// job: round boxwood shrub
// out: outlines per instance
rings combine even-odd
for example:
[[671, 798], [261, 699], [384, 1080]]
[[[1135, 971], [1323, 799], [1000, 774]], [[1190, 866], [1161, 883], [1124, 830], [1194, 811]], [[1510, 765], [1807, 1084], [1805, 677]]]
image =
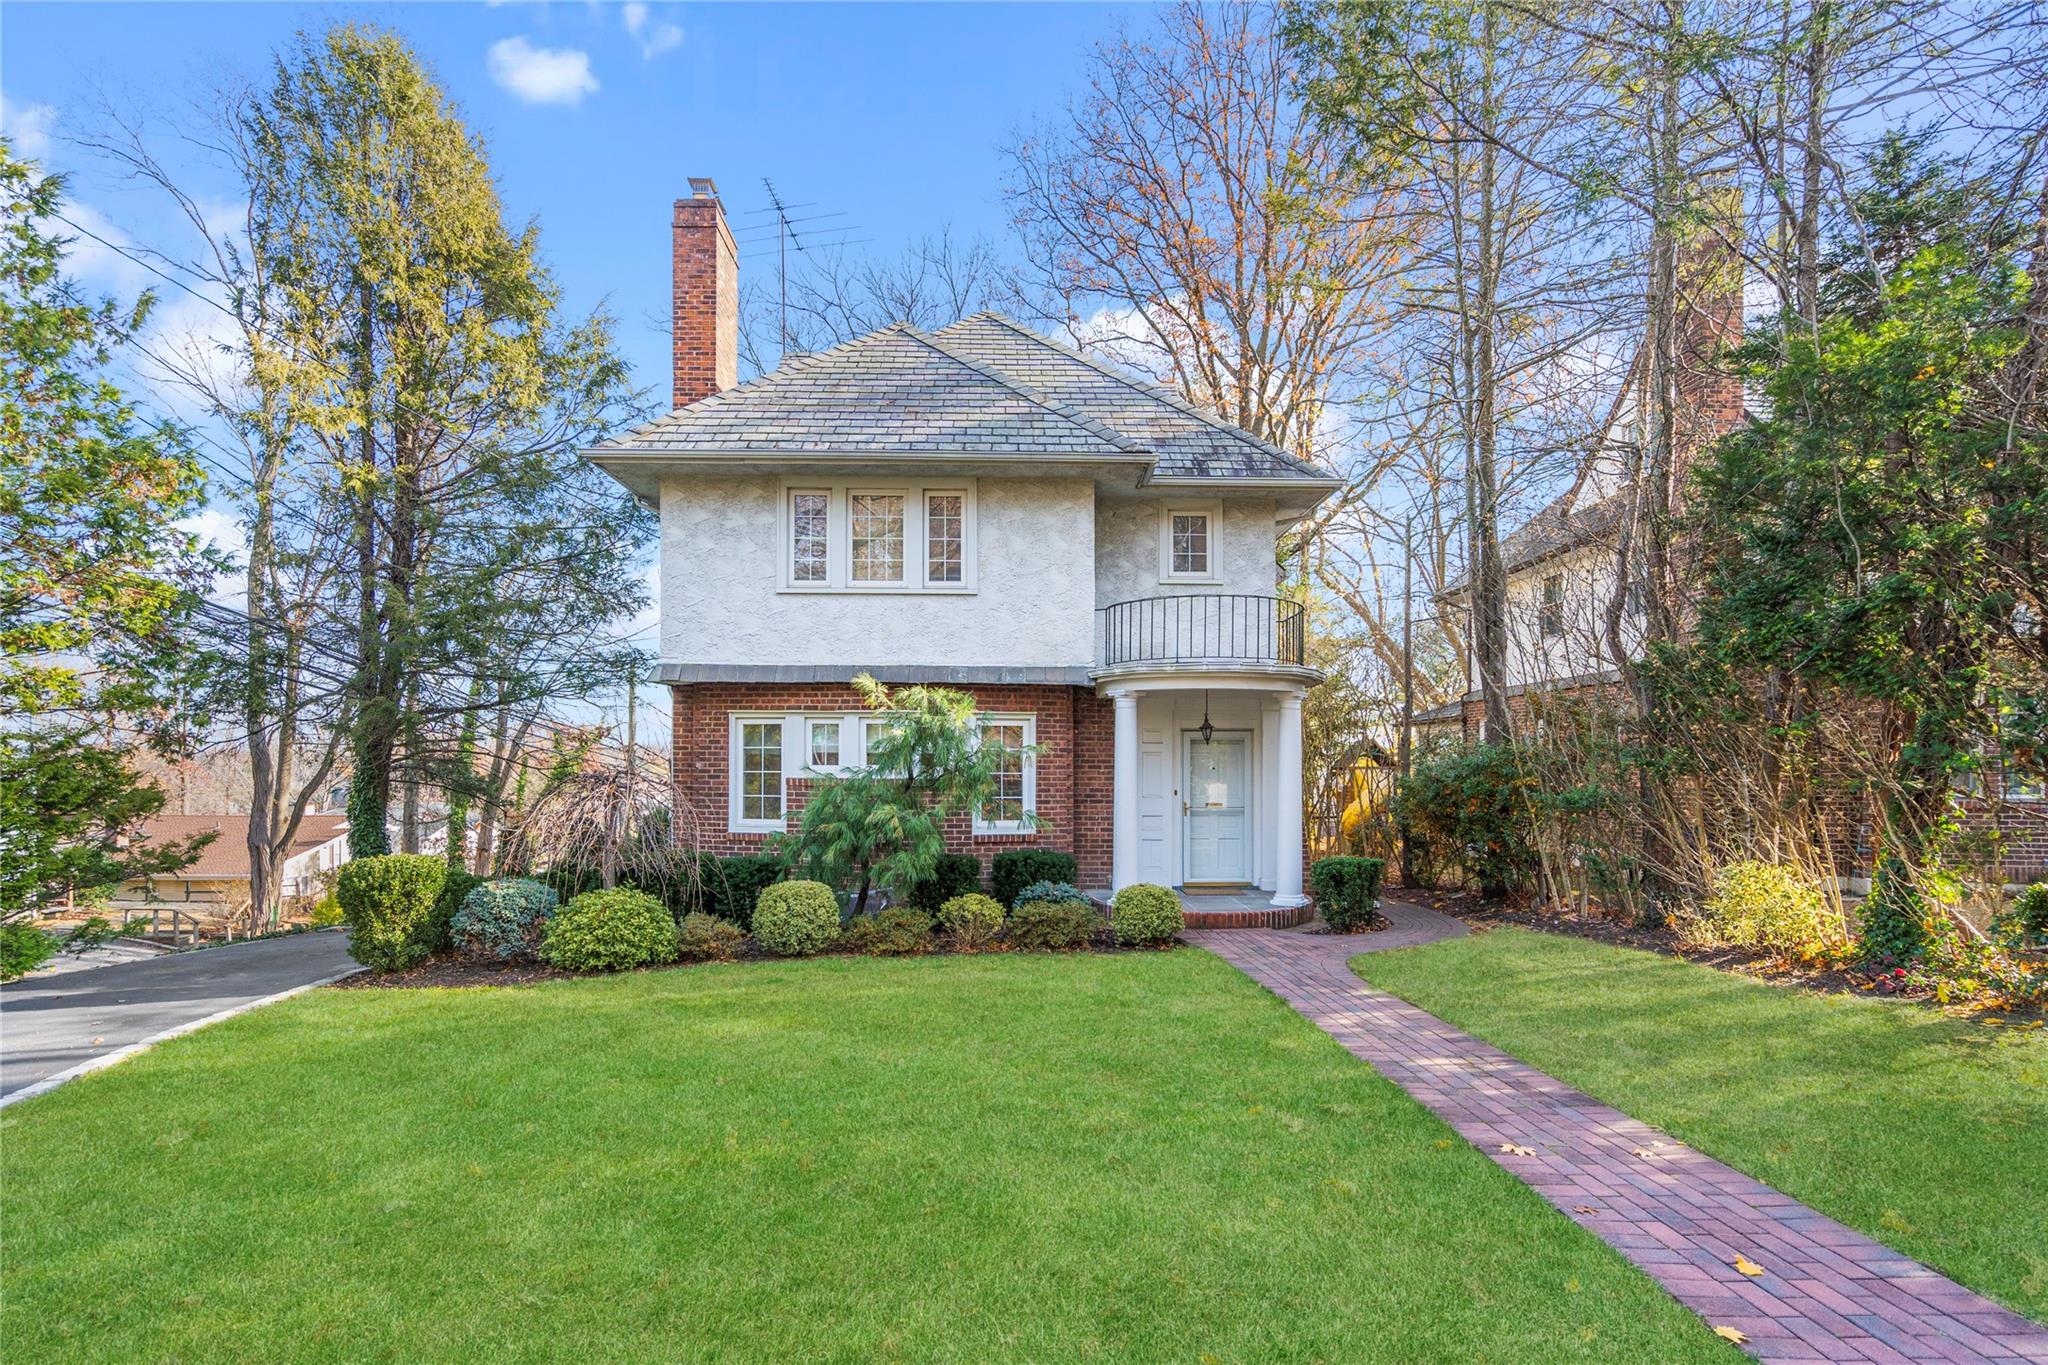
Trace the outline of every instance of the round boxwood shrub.
[[548, 921], [541, 955], [554, 966], [577, 971], [617, 970], [676, 960], [677, 952], [677, 926], [661, 900], [642, 891], [616, 888], [586, 892], [573, 898]]
[[435, 919], [436, 906], [448, 874], [447, 860], [433, 856], [396, 854], [357, 858], [341, 866], [335, 890], [350, 931], [349, 951], [356, 960], [378, 970], [401, 970], [418, 964], [431, 954], [439, 928]]
[[769, 952], [783, 956], [804, 956], [820, 952], [837, 938], [840, 928], [838, 903], [830, 887], [815, 881], [788, 881], [769, 886], [761, 892], [754, 911], [753, 932], [757, 942]]
[[1000, 933], [1005, 923], [1005, 912], [1001, 903], [990, 896], [977, 892], [948, 899], [939, 909], [939, 922], [952, 936], [956, 947], [969, 950], [987, 947]]
[[1346, 933], [1373, 928], [1384, 874], [1384, 859], [1355, 856], [1338, 856], [1318, 859], [1310, 867], [1310, 883], [1317, 909], [1325, 923], [1335, 932]]
[[1071, 883], [1051, 881], [1039, 881], [1019, 890], [1012, 902], [1012, 910], [1032, 903], [1068, 903], [1086, 900], [1081, 891]]
[[1065, 902], [1036, 901], [1020, 904], [1011, 916], [1006, 935], [1013, 946], [1027, 950], [1073, 950], [1089, 946], [1102, 920], [1092, 904], [1079, 899]]
[[1150, 945], [1170, 942], [1185, 926], [1184, 910], [1178, 896], [1169, 888], [1152, 884], [1132, 884], [1118, 891], [1112, 901], [1111, 922], [1117, 942], [1125, 946]]
[[527, 878], [507, 878], [480, 883], [467, 892], [450, 925], [454, 946], [466, 953], [507, 961], [534, 956], [542, 942], [548, 921], [560, 903], [554, 888]]
[[735, 960], [745, 937], [737, 925], [709, 914], [698, 912], [686, 915], [679, 926], [678, 949], [680, 957], [687, 961], [714, 961], [727, 962]]
[[845, 950], [872, 956], [913, 955], [929, 951], [932, 938], [932, 919], [922, 912], [908, 907], [893, 907], [873, 914], [856, 918], [847, 925], [840, 939], [840, 946]]

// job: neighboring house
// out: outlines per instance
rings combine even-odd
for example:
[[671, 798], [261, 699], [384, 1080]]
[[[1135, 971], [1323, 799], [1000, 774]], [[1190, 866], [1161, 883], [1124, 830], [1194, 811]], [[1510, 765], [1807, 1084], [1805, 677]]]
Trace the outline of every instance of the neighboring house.
[[1306, 665], [1303, 610], [1276, 594], [1279, 537], [1340, 484], [1333, 476], [1151, 385], [988, 312], [930, 333], [900, 323], [736, 385], [737, 256], [713, 183], [695, 179], [673, 214], [674, 411], [586, 453], [660, 515], [661, 679], [673, 688], [675, 783], [707, 846], [742, 852], [795, 823], [813, 778], [863, 763], [867, 723], [849, 679], [865, 670], [887, 683], [945, 683], [976, 696], [987, 742], [1039, 752], [1008, 767], [997, 800], [946, 830], [949, 846], [989, 859], [1001, 848], [1036, 845], [1072, 851], [1089, 888], [1144, 882], [1259, 889], [1291, 918], [1303, 900], [1302, 695], [1321, 676]]
[[[114, 895], [114, 906], [125, 911], [143, 911], [155, 906], [174, 907], [205, 919], [245, 911], [249, 897], [248, 815], [159, 815], [146, 820], [137, 839], [141, 844], [179, 843], [210, 831], [216, 834], [191, 865], [176, 872], [126, 881]], [[319, 894], [329, 873], [349, 859], [346, 818], [341, 815], [304, 815], [280, 873], [282, 894], [286, 899]]]

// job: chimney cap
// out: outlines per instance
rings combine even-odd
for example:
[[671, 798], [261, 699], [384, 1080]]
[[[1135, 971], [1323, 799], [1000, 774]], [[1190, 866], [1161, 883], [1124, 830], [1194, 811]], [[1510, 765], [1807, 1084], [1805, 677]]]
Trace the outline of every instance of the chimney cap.
[[706, 198], [715, 199], [719, 197], [715, 181], [709, 177], [694, 177], [689, 177], [689, 183], [693, 197], [702, 199]]

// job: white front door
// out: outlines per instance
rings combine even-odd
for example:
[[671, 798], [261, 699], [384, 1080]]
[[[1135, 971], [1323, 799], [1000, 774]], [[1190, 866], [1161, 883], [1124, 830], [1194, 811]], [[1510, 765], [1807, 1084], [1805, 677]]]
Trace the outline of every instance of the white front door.
[[1248, 733], [1218, 731], [1206, 742], [1196, 733], [1187, 734], [1185, 756], [1185, 884], [1246, 883], [1252, 881]]

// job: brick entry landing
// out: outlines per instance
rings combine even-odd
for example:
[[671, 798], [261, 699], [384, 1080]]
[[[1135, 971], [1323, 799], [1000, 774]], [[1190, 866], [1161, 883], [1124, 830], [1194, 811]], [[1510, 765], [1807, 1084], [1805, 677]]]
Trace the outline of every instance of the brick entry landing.
[[1416, 942], [1432, 912], [1400, 906], [1395, 930], [1345, 937], [1273, 931], [1193, 935], [1192, 939], [1245, 971], [1401, 1088], [1570, 1218], [1608, 1243], [1711, 1325], [1741, 1334], [1743, 1351], [1768, 1362], [1857, 1361], [2048, 1362], [2048, 1331], [1906, 1257], [1362, 981], [1346, 965], [1354, 953]]
[[[1193, 930], [1237, 929], [1259, 928], [1284, 929], [1306, 924], [1316, 918], [1313, 903], [1291, 908], [1275, 908], [1270, 904], [1271, 894], [1254, 888], [1239, 892], [1193, 892], [1173, 887], [1182, 904], [1187, 928]], [[1107, 889], [1086, 893], [1106, 910], [1115, 894]]]

